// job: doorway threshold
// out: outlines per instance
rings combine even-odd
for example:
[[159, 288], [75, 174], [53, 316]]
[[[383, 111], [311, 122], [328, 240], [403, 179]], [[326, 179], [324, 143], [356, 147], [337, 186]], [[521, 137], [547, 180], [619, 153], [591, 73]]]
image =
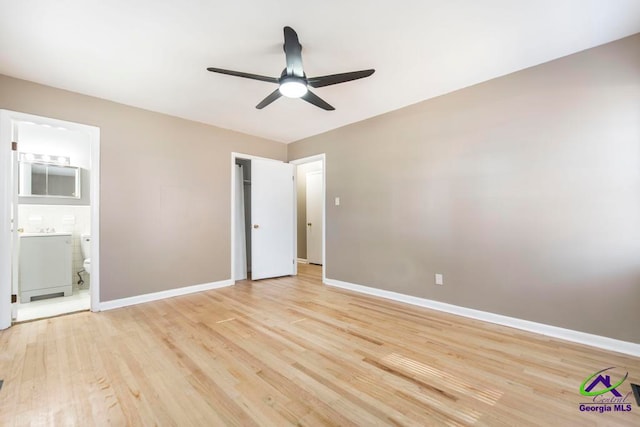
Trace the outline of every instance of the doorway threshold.
[[17, 308], [17, 315], [14, 324], [19, 323], [46, 318], [56, 317], [62, 315], [90, 310], [90, 294], [89, 290], [74, 291], [72, 296], [46, 299], [19, 304]]

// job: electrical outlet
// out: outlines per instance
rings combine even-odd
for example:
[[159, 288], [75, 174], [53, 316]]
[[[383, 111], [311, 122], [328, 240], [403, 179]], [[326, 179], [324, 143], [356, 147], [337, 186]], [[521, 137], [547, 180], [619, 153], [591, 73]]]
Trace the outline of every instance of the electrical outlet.
[[340, 204], [340, 197], [335, 197], [335, 206], [339, 206]]
[[438, 285], [443, 285], [443, 274], [435, 274], [435, 284]]

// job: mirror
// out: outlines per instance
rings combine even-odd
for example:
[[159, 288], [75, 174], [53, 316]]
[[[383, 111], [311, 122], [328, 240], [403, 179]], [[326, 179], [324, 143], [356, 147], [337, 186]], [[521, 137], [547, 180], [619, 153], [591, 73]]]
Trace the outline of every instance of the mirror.
[[80, 198], [80, 168], [68, 166], [61, 166], [35, 162], [31, 163], [24, 162], [20, 162], [19, 169], [20, 174], [19, 185], [19, 196], [24, 197], [49, 197]]

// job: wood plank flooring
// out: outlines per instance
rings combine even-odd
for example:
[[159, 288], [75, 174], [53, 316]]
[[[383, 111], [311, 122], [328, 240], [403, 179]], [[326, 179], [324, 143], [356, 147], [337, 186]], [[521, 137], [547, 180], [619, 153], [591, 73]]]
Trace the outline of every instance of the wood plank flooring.
[[640, 383], [640, 359], [499, 326], [336, 289], [320, 283], [320, 267], [300, 265], [298, 277], [239, 283], [235, 286], [95, 314], [83, 313], [21, 324], [0, 333], [0, 418], [0, 426], [114, 425], [209, 426], [239, 425], [281, 426], [356, 425], [422, 426], [426, 425], [481, 426], [551, 426], [640, 425], [640, 408], [630, 395], [631, 412], [580, 413], [579, 403], [591, 400], [579, 394], [580, 383], [596, 371], [613, 366], [630, 373], [628, 380], [617, 389], [623, 394], [630, 391], [630, 382]]

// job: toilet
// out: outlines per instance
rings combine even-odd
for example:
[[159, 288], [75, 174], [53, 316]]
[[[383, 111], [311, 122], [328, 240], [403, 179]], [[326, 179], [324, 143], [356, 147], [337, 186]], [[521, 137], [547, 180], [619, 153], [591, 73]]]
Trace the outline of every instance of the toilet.
[[91, 274], [91, 235], [87, 234], [81, 234], [81, 250], [83, 258], [84, 258], [83, 267], [87, 274]]

